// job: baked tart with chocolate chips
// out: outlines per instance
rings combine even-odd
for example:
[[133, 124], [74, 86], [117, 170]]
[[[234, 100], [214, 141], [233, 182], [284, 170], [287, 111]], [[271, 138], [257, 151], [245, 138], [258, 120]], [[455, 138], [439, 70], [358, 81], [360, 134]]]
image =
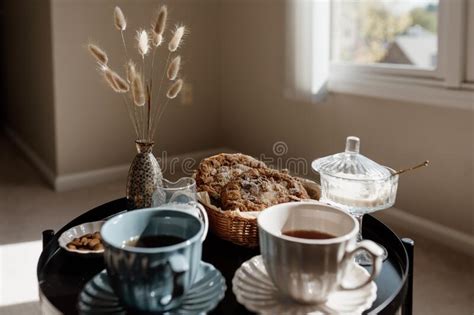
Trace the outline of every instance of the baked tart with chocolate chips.
[[207, 192], [215, 205], [220, 205], [220, 199], [222, 188], [230, 181], [244, 172], [254, 168], [266, 169], [268, 167], [263, 163], [250, 156], [238, 153], [236, 154], [232, 154], [222, 153], [202, 160], [194, 176], [196, 181], [197, 189], [200, 192]]
[[235, 177], [226, 184], [221, 192], [222, 210], [259, 211], [274, 205], [279, 204], [284, 202], [299, 201], [310, 198], [300, 181], [285, 173], [275, 170], [267, 168], [251, 169]]

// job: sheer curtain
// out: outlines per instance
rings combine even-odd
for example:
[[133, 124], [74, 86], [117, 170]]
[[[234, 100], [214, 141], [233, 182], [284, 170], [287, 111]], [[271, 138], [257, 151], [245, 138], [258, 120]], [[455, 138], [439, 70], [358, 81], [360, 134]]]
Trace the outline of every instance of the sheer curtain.
[[286, 0], [287, 18], [287, 52], [286, 56], [287, 60], [287, 76], [286, 80], [287, 94], [290, 97], [303, 100], [319, 102], [324, 99], [327, 93], [327, 85], [329, 73], [330, 55], [330, 0]]

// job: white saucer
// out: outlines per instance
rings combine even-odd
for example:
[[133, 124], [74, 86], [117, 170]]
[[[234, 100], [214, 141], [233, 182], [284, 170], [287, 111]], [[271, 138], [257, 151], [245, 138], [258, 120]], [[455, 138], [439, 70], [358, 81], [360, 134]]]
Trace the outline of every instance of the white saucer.
[[[267, 273], [261, 256], [259, 255], [243, 263], [236, 272], [232, 281], [233, 287], [233, 291], [236, 296], [238, 302], [245, 306], [249, 310], [261, 314], [311, 314], [315, 315], [330, 314], [360, 314], [371, 307], [376, 298], [377, 286], [373, 281], [360, 289], [351, 291], [347, 291], [339, 290], [332, 293], [324, 304], [307, 305], [298, 303], [280, 295]], [[352, 262], [348, 267], [346, 274], [343, 281], [345, 285], [355, 285], [369, 278], [369, 273], [362, 267]]]

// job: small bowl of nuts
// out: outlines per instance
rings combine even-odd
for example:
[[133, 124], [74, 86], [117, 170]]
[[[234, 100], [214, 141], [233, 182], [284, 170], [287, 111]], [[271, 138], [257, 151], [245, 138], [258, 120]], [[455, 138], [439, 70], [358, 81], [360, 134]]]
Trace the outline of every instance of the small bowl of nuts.
[[104, 250], [100, 233], [100, 230], [105, 221], [98, 221], [85, 223], [74, 227], [62, 233], [58, 240], [60, 247], [67, 251], [71, 253], [83, 255], [88, 254], [102, 254]]

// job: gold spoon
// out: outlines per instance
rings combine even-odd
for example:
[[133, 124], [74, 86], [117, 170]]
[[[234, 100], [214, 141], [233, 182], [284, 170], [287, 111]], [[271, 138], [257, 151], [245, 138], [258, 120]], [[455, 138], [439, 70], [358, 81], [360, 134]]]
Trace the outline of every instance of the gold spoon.
[[392, 176], [398, 175], [406, 172], [414, 170], [419, 168], [424, 167], [429, 165], [429, 160], [424, 161], [424, 162], [412, 167], [405, 169], [399, 170], [392, 174]]

